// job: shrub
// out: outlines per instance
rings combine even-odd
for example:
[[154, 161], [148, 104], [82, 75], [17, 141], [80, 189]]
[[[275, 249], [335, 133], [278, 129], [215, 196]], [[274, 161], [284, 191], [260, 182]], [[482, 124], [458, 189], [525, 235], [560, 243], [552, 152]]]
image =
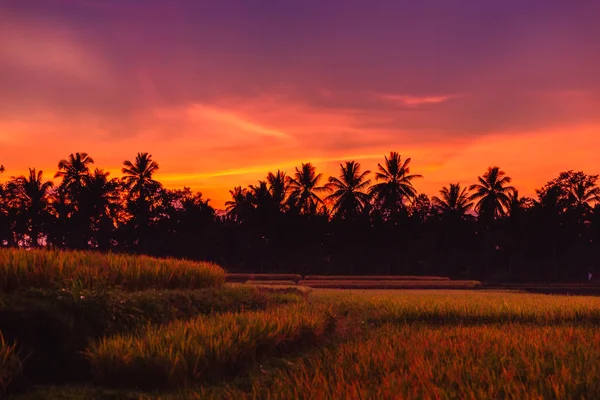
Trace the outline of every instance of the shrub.
[[104, 254], [91, 252], [43, 250], [9, 249], [0, 249], [0, 292], [13, 292], [20, 289], [37, 288], [67, 288], [94, 289], [119, 286], [127, 290], [160, 289], [196, 289], [221, 286], [225, 279], [225, 270], [214, 264], [210, 263], [117, 254]]

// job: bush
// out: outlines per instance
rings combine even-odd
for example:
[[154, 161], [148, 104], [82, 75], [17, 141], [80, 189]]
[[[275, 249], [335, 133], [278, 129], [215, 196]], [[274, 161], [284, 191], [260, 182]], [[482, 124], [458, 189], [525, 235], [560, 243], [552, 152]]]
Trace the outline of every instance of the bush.
[[186, 322], [179, 321], [167, 326], [152, 328], [136, 334], [103, 338], [91, 345], [85, 353], [93, 367], [95, 381], [103, 386], [152, 389], [161, 388], [183, 388], [198, 382], [224, 378], [232, 375], [267, 355], [281, 353], [322, 339], [331, 327], [331, 318], [324, 309], [293, 306], [269, 311], [230, 313], [214, 317], [202, 317]]
[[223, 269], [212, 263], [116, 254], [105, 254], [90, 252], [70, 251], [11, 249], [0, 249], [0, 292], [12, 292], [23, 289], [36, 288], [95, 289], [119, 286], [127, 290], [162, 289], [197, 289], [222, 286], [225, 280], [225, 273]]
[[16, 339], [25, 350], [32, 353], [26, 365], [26, 376], [36, 383], [62, 382], [66, 380], [84, 380], [90, 377], [89, 363], [81, 355], [89, 341], [103, 336], [132, 331], [149, 324], [164, 324], [180, 319], [187, 319], [206, 314], [246, 310], [263, 310], [274, 306], [304, 301], [300, 291], [280, 291], [251, 287], [224, 287], [220, 289], [206, 289], [190, 291], [173, 290], [134, 292], [111, 292], [36, 290], [0, 296], [0, 328], [10, 340]]

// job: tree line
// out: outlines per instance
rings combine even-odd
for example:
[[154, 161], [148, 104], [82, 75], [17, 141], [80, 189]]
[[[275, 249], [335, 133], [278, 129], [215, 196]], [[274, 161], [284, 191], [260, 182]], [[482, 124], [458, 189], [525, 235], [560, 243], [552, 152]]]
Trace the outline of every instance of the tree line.
[[304, 274], [421, 274], [492, 280], [586, 280], [588, 272], [600, 272], [600, 189], [597, 184], [598, 176], [572, 170], [563, 172], [536, 191], [536, 198], [521, 197], [507, 174], [498, 167], [490, 167], [470, 185], [451, 182], [431, 198], [415, 190], [413, 181], [423, 176], [410, 173], [411, 158], [403, 159], [399, 153], [392, 152], [378, 164], [374, 175], [353, 160], [340, 164], [339, 176], [325, 177], [310, 163], [304, 163], [289, 175], [284, 171], [269, 172], [265, 179], [247, 187], [234, 187], [224, 212], [217, 212], [202, 195], [189, 189], [166, 189], [153, 177], [160, 168], [149, 153], [139, 153], [133, 161], [124, 161], [121, 178], [111, 178], [108, 172], [94, 167], [94, 160], [87, 153], [75, 153], [58, 163], [55, 178], [61, 178], [58, 186], [45, 179], [43, 172], [30, 169], [27, 175], [12, 178], [0, 185], [0, 245], [10, 247], [48, 247], [137, 253], [215, 261], [231, 271], [266, 272], [294, 272]]

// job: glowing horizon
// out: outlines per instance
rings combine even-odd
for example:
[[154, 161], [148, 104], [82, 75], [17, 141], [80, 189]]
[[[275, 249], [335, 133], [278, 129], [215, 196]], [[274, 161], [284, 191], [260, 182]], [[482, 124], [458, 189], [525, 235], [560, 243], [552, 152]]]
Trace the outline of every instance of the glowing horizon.
[[54, 175], [58, 161], [75, 152], [88, 152], [99, 167], [118, 177], [124, 160], [133, 159], [138, 152], [150, 152], [161, 168], [156, 178], [169, 188], [188, 186], [203, 193], [217, 209], [222, 207], [233, 187], [250, 185], [278, 168], [292, 174], [300, 162], [312, 162], [324, 176], [337, 175], [340, 162], [355, 160], [372, 172], [391, 150], [412, 158], [412, 172], [424, 175], [414, 186], [431, 197], [450, 182], [472, 183], [490, 166], [497, 165], [507, 172], [522, 195], [534, 196], [535, 190], [566, 169], [582, 170], [591, 174], [600, 173], [600, 115], [600, 80], [596, 77], [600, 62], [591, 49], [600, 36], [594, 17], [600, 10], [599, 4], [547, 4], [542, 9], [535, 1], [509, 1], [494, 5], [469, 0], [459, 9], [439, 0], [434, 8], [411, 2], [382, 1], [377, 7], [351, 0], [341, 10], [332, 0], [318, 3], [267, 2], [251, 7], [240, 1], [200, 4], [192, 1], [170, 2], [150, 0], [142, 7], [131, 1], [64, 0], [51, 3], [28, 0], [0, 9], [0, 133], [0, 163], [7, 168], [0, 180], [26, 173], [28, 167], [40, 168], [49, 180]]

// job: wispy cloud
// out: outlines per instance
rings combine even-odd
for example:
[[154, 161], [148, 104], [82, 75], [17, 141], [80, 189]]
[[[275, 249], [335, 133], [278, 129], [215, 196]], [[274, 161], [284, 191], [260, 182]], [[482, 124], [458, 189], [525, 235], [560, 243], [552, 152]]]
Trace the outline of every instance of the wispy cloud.
[[232, 126], [241, 130], [266, 136], [269, 136], [282, 139], [291, 139], [290, 135], [282, 131], [267, 127], [243, 118], [231, 112], [213, 107], [202, 105], [193, 105], [188, 110], [189, 114], [194, 118], [206, 119], [221, 122]]
[[398, 94], [377, 94], [376, 96], [381, 99], [392, 102], [397, 103], [401, 105], [408, 106], [415, 106], [427, 104], [435, 104], [442, 103], [455, 98], [459, 97], [461, 95], [447, 95], [425, 96], [421, 96]]

